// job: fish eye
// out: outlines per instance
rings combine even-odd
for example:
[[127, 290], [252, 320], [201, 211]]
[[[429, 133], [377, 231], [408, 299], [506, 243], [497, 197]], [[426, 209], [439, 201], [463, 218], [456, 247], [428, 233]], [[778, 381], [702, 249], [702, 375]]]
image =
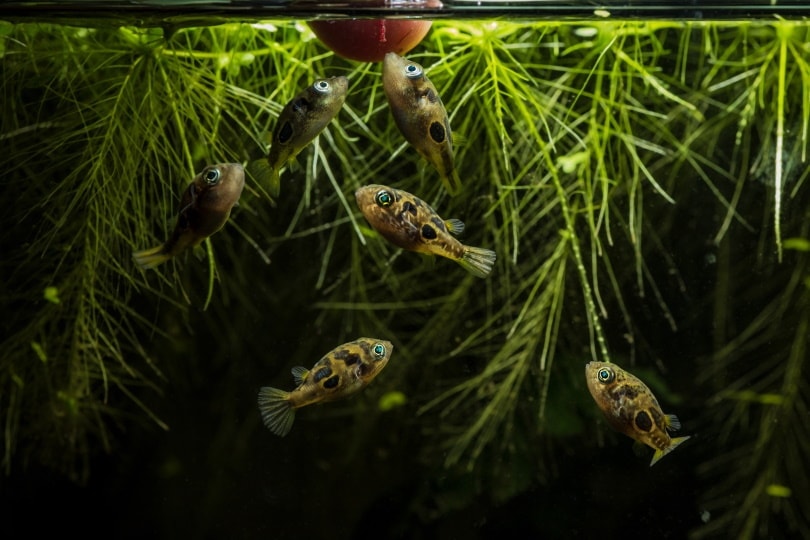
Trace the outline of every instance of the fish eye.
[[379, 206], [383, 207], [387, 207], [391, 205], [393, 201], [393, 197], [389, 191], [385, 190], [380, 190], [375, 197], [375, 201]]
[[381, 358], [385, 356], [386, 350], [385, 346], [379, 343], [378, 343], [374, 345], [373, 350], [374, 355], [378, 357], [379, 358]]
[[407, 77], [412, 78], [416, 78], [421, 76], [423, 72], [422, 68], [415, 64], [408, 64], [405, 68], [405, 73]]
[[220, 173], [219, 169], [215, 168], [210, 168], [203, 173], [203, 178], [206, 183], [212, 186], [217, 184], [220, 178]]
[[317, 91], [323, 93], [325, 93], [329, 91], [330, 87], [330, 85], [328, 81], [324, 80], [319, 80], [314, 83], [313, 88]]
[[597, 377], [600, 382], [605, 384], [609, 383], [613, 381], [615, 377], [613, 370], [606, 368], [602, 368], [597, 371]]

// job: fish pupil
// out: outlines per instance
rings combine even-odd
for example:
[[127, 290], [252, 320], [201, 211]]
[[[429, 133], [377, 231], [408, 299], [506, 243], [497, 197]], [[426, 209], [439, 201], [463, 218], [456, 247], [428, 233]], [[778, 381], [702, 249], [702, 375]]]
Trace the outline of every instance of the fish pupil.
[[374, 346], [373, 350], [374, 354], [378, 357], [383, 357], [385, 354], [385, 348], [381, 343], [380, 345], [379, 343]]
[[379, 206], [384, 207], [390, 206], [392, 202], [392, 197], [390, 193], [385, 190], [380, 190], [375, 197], [375, 201]]
[[220, 178], [220, 171], [216, 167], [205, 172], [204, 177], [205, 182], [209, 185], [213, 185], [217, 184]]
[[313, 85], [315, 90], [319, 92], [324, 93], [328, 92], [330, 85], [327, 81], [323, 80], [319, 81], [318, 81]]
[[438, 122], [434, 122], [430, 125], [429, 132], [431, 137], [435, 142], [440, 143], [445, 142], [446, 134], [444, 126]]

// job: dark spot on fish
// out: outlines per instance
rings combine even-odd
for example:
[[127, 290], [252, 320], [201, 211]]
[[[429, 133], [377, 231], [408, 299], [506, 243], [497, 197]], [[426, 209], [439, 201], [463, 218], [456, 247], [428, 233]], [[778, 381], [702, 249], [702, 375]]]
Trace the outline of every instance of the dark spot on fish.
[[279, 131], [277, 139], [279, 143], [286, 143], [290, 140], [293, 135], [293, 130], [292, 126], [290, 122], [285, 122]]
[[346, 356], [345, 361], [346, 366], [350, 366], [360, 361], [360, 358], [358, 354], [353, 353]]
[[423, 97], [429, 101], [431, 103], [435, 103], [440, 100], [439, 99], [437, 94], [431, 88], [427, 88], [424, 92]]
[[436, 239], [437, 235], [436, 231], [430, 225], [426, 224], [422, 226], [421, 233], [422, 237], [429, 240]]
[[409, 201], [405, 201], [407, 202], [403, 203], [403, 210], [409, 212], [415, 216], [417, 215], [417, 208]]
[[314, 380], [316, 383], [329, 376], [332, 375], [332, 371], [328, 366], [320, 369], [315, 372], [314, 376]]
[[431, 220], [436, 226], [440, 231], [446, 232], [446, 227], [442, 219], [438, 217], [433, 217]]
[[623, 398], [623, 397], [629, 400], [635, 399], [638, 395], [638, 391], [633, 386], [629, 385], [621, 385], [616, 388], [613, 392], [611, 392], [613, 399], [617, 400]]
[[368, 371], [369, 371], [370, 367], [369, 365], [364, 363], [360, 363], [357, 367], [355, 371], [356, 376], [359, 378], [363, 377]]
[[292, 107], [294, 111], [298, 114], [306, 114], [306, 113], [310, 106], [309, 102], [306, 98], [302, 97], [297, 99], [292, 102]]
[[345, 360], [349, 354], [348, 350], [344, 349], [340, 349], [332, 353], [333, 358], [337, 359], [338, 360]]
[[431, 138], [437, 143], [443, 143], [446, 138], [446, 134], [445, 127], [441, 123], [437, 122], [433, 122], [430, 126], [429, 131]]
[[638, 428], [643, 431], [647, 432], [651, 430], [653, 424], [651, 419], [647, 412], [643, 411], [639, 411], [636, 415], [635, 419], [635, 423]]
[[326, 380], [323, 384], [323, 387], [327, 389], [332, 389], [336, 387], [338, 385], [340, 377], [338, 375], [334, 375]]

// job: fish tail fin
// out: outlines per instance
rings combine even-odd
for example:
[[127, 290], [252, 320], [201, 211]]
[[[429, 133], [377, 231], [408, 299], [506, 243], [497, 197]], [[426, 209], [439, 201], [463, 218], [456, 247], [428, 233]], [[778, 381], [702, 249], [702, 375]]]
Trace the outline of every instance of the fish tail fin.
[[289, 399], [290, 393], [282, 390], [270, 387], [261, 387], [258, 396], [259, 411], [266, 427], [275, 434], [284, 437], [290, 430], [294, 421], [295, 411]]
[[449, 173], [442, 175], [442, 180], [447, 190], [450, 195], [458, 195], [461, 191], [462, 184], [458, 173], [456, 169], [452, 169]]
[[469, 246], [464, 246], [464, 252], [462, 258], [458, 261], [461, 266], [474, 275], [481, 278], [487, 277], [491, 272], [496, 259], [496, 253], [488, 249]]
[[161, 264], [170, 259], [172, 255], [168, 251], [164, 249], [165, 245], [160, 245], [149, 249], [133, 252], [133, 258], [138, 265], [143, 269], [148, 269], [153, 268]]
[[653, 466], [656, 463], [662, 458], [673, 450], [681, 444], [690, 438], [690, 436], [684, 436], [671, 439], [670, 445], [664, 449], [656, 449], [651, 462], [649, 466]]

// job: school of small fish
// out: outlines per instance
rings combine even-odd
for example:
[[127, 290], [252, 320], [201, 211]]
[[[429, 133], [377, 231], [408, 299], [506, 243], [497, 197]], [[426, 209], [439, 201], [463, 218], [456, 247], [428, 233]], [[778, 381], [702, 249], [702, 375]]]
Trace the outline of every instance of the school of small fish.
[[[385, 240], [404, 250], [447, 258], [457, 263], [474, 276], [485, 278], [491, 273], [496, 261], [496, 253], [489, 249], [465, 245], [455, 237], [464, 231], [465, 224], [457, 219], [444, 219], [427, 203], [415, 195], [388, 185], [372, 184], [356, 188], [355, 197], [359, 210], [372, 228]], [[276, 435], [285, 436], [291, 430], [296, 410], [307, 405], [325, 403], [348, 397], [364, 389], [381, 373], [390, 359], [394, 346], [389, 340], [363, 337], [333, 348], [309, 369], [294, 366], [292, 373], [296, 387], [289, 391], [263, 386], [258, 393], [259, 412], [266, 427]], [[451, 195], [459, 194], [462, 186], [454, 161], [452, 136], [448, 115], [436, 88], [426, 75], [423, 67], [392, 52], [385, 55], [382, 71], [382, 85], [395, 123], [407, 142], [436, 170], [445, 189]], [[612, 428], [655, 450], [650, 467], [690, 437], [670, 437], [669, 432], [681, 429], [676, 415], [664, 413], [650, 389], [639, 378], [611, 363], [589, 362], [585, 368], [587, 388]], [[225, 225], [244, 188], [246, 172], [240, 163], [221, 163], [207, 166], [195, 176], [182, 195], [176, 225], [169, 239], [159, 246], [133, 253], [134, 261], [143, 269], [153, 268], [206, 240]], [[317, 137], [338, 114], [347, 98], [349, 82], [345, 76], [316, 80], [292, 99], [279, 113], [267, 156], [249, 164], [274, 199], [281, 193], [280, 170]]]

